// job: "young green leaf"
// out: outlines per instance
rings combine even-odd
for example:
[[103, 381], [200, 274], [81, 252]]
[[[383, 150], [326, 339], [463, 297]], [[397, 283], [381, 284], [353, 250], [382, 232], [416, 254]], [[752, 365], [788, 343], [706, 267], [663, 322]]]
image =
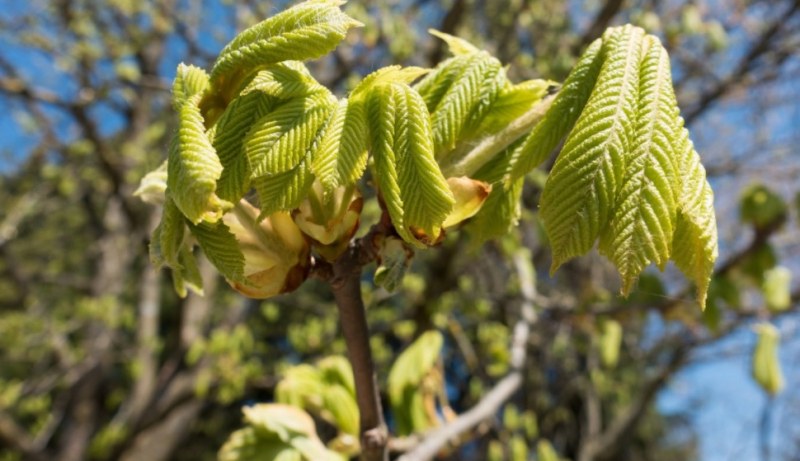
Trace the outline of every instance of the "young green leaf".
[[169, 151], [167, 187], [172, 191], [173, 199], [180, 210], [192, 223], [197, 224], [203, 221], [216, 222], [231, 205], [216, 195], [216, 185], [223, 168], [219, 158], [206, 133], [202, 116], [199, 108], [200, 94], [194, 94], [179, 109], [179, 126], [177, 136]]
[[511, 163], [510, 174], [510, 180], [515, 180], [522, 177], [545, 160], [572, 128], [585, 106], [593, 89], [604, 58], [603, 39], [597, 39], [586, 50], [570, 73], [560, 90], [556, 98], [542, 121], [538, 123], [517, 150]]
[[235, 73], [246, 73], [263, 65], [291, 60], [301, 61], [318, 58], [333, 50], [345, 36], [348, 30], [361, 24], [343, 13], [339, 7], [343, 2], [336, 0], [309, 0], [288, 9], [243, 31], [224, 48], [213, 66], [211, 77], [216, 85], [224, 85], [229, 76]]
[[259, 71], [241, 93], [242, 96], [256, 91], [275, 98], [283, 100], [305, 97], [318, 92], [328, 93], [327, 89], [314, 78], [302, 62], [289, 61], [266, 66], [263, 70]]
[[395, 228], [404, 240], [420, 247], [434, 243], [439, 238], [442, 224], [452, 208], [453, 198], [446, 181], [434, 159], [429, 115], [420, 95], [405, 84], [383, 84], [372, 89], [367, 100], [367, 111], [371, 148], [375, 161], [375, 179]]
[[186, 228], [186, 222], [184, 217], [168, 194], [165, 201], [160, 223], [154, 231], [151, 239], [150, 248], [151, 261], [158, 267], [164, 264], [172, 268], [180, 268], [179, 256], [183, 245]]
[[188, 225], [191, 233], [196, 239], [207, 258], [225, 278], [231, 281], [240, 282], [244, 280], [244, 268], [245, 260], [236, 238], [224, 222], [220, 221], [214, 223], [203, 222], [197, 225], [192, 224]]
[[313, 182], [311, 163], [321, 135], [335, 104], [335, 99], [328, 92], [310, 97], [291, 100], [257, 121], [248, 134], [245, 143], [245, 151], [252, 169], [251, 179], [259, 195], [262, 216], [266, 216], [274, 211], [294, 208], [305, 198], [305, 194]]
[[541, 202], [541, 217], [551, 242], [553, 252], [552, 271], [571, 258], [587, 252], [609, 220], [615, 205], [615, 198], [622, 182], [627, 155], [631, 148], [639, 85], [639, 67], [643, 30], [626, 25], [605, 36], [601, 52], [605, 57], [596, 86], [554, 166], [545, 186]]
[[222, 199], [235, 203], [245, 195], [250, 187], [250, 165], [243, 148], [244, 139], [254, 123], [271, 111], [276, 103], [275, 99], [261, 92], [256, 91], [247, 94], [243, 94], [235, 98], [229, 105], [216, 124], [216, 134], [213, 139], [213, 145], [216, 150], [223, 168], [217, 187], [217, 193]]
[[678, 208], [673, 241], [672, 258], [680, 270], [688, 277], [694, 281], [697, 288], [697, 301], [704, 308], [711, 275], [718, 253], [716, 219], [713, 205], [714, 201], [713, 191], [706, 180], [705, 170], [688, 136], [688, 130], [680, 128], [680, 141], [676, 144], [678, 156], [677, 161], [681, 181], [677, 196]]
[[337, 105], [321, 139], [319, 149], [311, 165], [312, 171], [322, 184], [328, 193], [340, 185], [345, 186], [353, 185], [362, 176], [367, 164], [367, 126], [364, 103], [356, 102], [341, 99]]
[[621, 188], [615, 200], [616, 204], [610, 223], [602, 232], [600, 238], [600, 251], [609, 257], [618, 269], [623, 280], [622, 291], [626, 296], [641, 272], [649, 263], [655, 263], [663, 268], [670, 256], [676, 209], [675, 188], [676, 183], [674, 139], [678, 108], [672, 85], [669, 60], [666, 52], [655, 37], [647, 36], [644, 43], [645, 52], [639, 73], [639, 95], [630, 154], [627, 160]]
[[484, 51], [470, 55], [459, 57], [465, 61], [460, 73], [455, 75], [453, 80], [431, 114], [435, 151], [438, 157], [455, 148], [457, 141], [465, 135], [481, 121], [499, 94], [505, 83], [505, 74], [499, 61]]
[[194, 66], [181, 63], [178, 67], [176, 72], [176, 76], [173, 82], [172, 93], [172, 100], [174, 109], [180, 111], [184, 104], [194, 95], [201, 95], [209, 88], [209, 76], [204, 70]]
[[446, 33], [444, 33], [434, 29], [428, 29], [428, 32], [432, 35], [444, 41], [448, 46], [450, 51], [456, 56], [477, 53], [482, 51], [469, 42], [465, 40]]

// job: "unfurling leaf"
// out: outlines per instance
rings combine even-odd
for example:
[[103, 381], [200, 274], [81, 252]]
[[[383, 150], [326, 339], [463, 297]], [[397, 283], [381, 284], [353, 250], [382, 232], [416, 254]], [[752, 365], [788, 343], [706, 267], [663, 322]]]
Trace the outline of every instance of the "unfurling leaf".
[[370, 143], [375, 165], [375, 180], [396, 230], [404, 240], [418, 247], [435, 244], [440, 237], [443, 222], [452, 209], [454, 198], [433, 156], [432, 138], [428, 112], [419, 94], [405, 84], [382, 84], [371, 89], [367, 101], [367, 115], [369, 126]]
[[175, 80], [173, 81], [172, 94], [173, 107], [179, 112], [184, 104], [190, 100], [195, 95], [202, 95], [209, 87], [209, 77], [204, 70], [194, 66], [181, 63], [177, 68]]
[[755, 330], [758, 336], [757, 342], [753, 354], [753, 376], [757, 383], [769, 394], [775, 395], [783, 389], [784, 385], [784, 380], [778, 356], [778, 351], [780, 340], [780, 332], [772, 325], [767, 323], [763, 323], [755, 326]]
[[367, 124], [363, 102], [341, 99], [338, 104], [320, 142], [320, 147], [311, 165], [311, 169], [322, 184], [326, 192], [331, 190], [340, 185], [345, 186], [350, 186], [356, 183], [361, 177], [367, 165]]
[[211, 73], [211, 78], [215, 85], [231, 84], [233, 74], [244, 74], [263, 65], [291, 60], [300, 61], [318, 58], [333, 50], [344, 37], [349, 29], [361, 24], [343, 13], [339, 7], [343, 2], [336, 0], [309, 0], [288, 9], [243, 31], [224, 48], [215, 63]]
[[167, 184], [172, 193], [173, 200], [181, 211], [192, 223], [197, 224], [203, 221], [215, 222], [231, 207], [230, 203], [219, 198], [216, 193], [217, 180], [221, 177], [223, 167], [218, 156], [207, 135], [199, 106], [200, 94], [195, 94], [182, 104], [179, 110], [179, 124], [178, 133], [169, 152]]

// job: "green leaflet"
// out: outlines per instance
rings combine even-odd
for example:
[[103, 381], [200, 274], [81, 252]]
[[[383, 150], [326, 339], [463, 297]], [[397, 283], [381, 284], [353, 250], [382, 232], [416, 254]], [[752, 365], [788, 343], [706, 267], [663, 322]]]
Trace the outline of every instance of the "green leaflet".
[[639, 83], [639, 67], [643, 30], [630, 26], [616, 29], [604, 39], [602, 52], [606, 57], [598, 76], [598, 80], [584, 109], [567, 139], [544, 188], [541, 204], [541, 216], [552, 245], [553, 257], [551, 272], [570, 258], [587, 252], [609, 220], [615, 205], [615, 197], [622, 182], [627, 153], [631, 151]]
[[242, 96], [257, 91], [279, 99], [286, 100], [308, 96], [319, 92], [328, 93], [327, 89], [315, 80], [303, 63], [294, 61], [289, 61], [271, 65], [258, 72], [241, 93]]
[[764, 280], [761, 287], [766, 307], [773, 312], [779, 312], [784, 311], [791, 306], [791, 282], [792, 274], [789, 268], [782, 266], [778, 266], [768, 270], [764, 274]]
[[672, 86], [669, 58], [656, 37], [648, 36], [644, 43], [646, 53], [641, 64], [639, 74], [639, 95], [630, 153], [627, 157], [625, 172], [620, 189], [615, 200], [616, 206], [609, 224], [602, 232], [600, 238], [600, 251], [611, 259], [618, 269], [623, 280], [622, 289], [623, 294], [628, 294], [641, 271], [652, 262], [663, 268], [670, 256], [676, 209], [675, 188], [676, 180], [675, 163], [675, 151], [672, 141], [675, 136], [675, 121], [678, 115], [677, 103]]
[[397, 83], [379, 85], [371, 89], [367, 101], [367, 113], [371, 149], [375, 160], [375, 179], [395, 228], [404, 240], [420, 247], [434, 243], [439, 237], [442, 223], [452, 209], [454, 200], [445, 179], [434, 159], [429, 115], [421, 96], [406, 85]]
[[480, 135], [498, 132], [520, 117], [543, 99], [547, 94], [549, 89], [555, 87], [555, 82], [539, 79], [530, 80], [513, 85], [509, 85], [502, 89], [492, 105], [490, 110], [482, 120], [476, 130], [476, 134]]
[[211, 76], [216, 85], [224, 85], [232, 74], [246, 74], [251, 70], [267, 64], [291, 60], [301, 61], [318, 58], [333, 50], [345, 36], [348, 30], [361, 24], [343, 13], [339, 7], [343, 2], [336, 0], [308, 0], [284, 11], [243, 31], [222, 50], [212, 69]]
[[311, 169], [324, 187], [325, 191], [329, 192], [341, 185], [348, 186], [354, 184], [362, 176], [367, 164], [367, 125], [364, 104], [358, 101], [349, 101], [343, 98], [338, 104], [320, 142], [320, 146], [311, 165]]
[[175, 80], [173, 81], [172, 96], [173, 106], [178, 112], [190, 98], [195, 95], [201, 95], [209, 88], [209, 77], [204, 70], [194, 66], [181, 63], [177, 69]]
[[311, 163], [321, 135], [335, 104], [333, 96], [326, 92], [306, 98], [293, 99], [257, 121], [249, 132], [245, 141], [245, 151], [252, 170], [251, 179], [259, 195], [262, 217], [279, 210], [286, 210], [296, 207], [304, 199], [309, 188], [313, 182]]
[[244, 282], [244, 265], [245, 261], [236, 238], [224, 222], [219, 221], [215, 223], [202, 222], [198, 225], [190, 224], [189, 228], [191, 233], [196, 239], [207, 258], [225, 278], [231, 281]]
[[705, 177], [705, 170], [700, 161], [699, 157], [688, 137], [688, 130], [679, 126], [680, 138], [677, 162], [679, 166], [680, 188], [677, 195], [678, 201], [677, 216], [674, 235], [672, 240], [673, 250], [672, 258], [680, 270], [688, 277], [694, 281], [697, 287], [697, 299], [699, 304], [704, 307], [714, 263], [718, 255], [716, 219], [713, 205], [714, 201], [713, 192]]
[[572, 128], [581, 113], [589, 98], [604, 59], [603, 50], [603, 39], [597, 39], [586, 50], [568, 76], [544, 119], [535, 126], [524, 142], [515, 153], [510, 172], [510, 179], [515, 180], [522, 177], [545, 160]]
[[203, 221], [216, 222], [231, 205], [216, 195], [216, 184], [222, 173], [222, 165], [205, 131], [203, 119], [198, 106], [201, 95], [196, 93], [184, 103], [179, 111], [179, 126], [177, 136], [173, 142], [169, 153], [167, 185], [178, 208], [192, 223], [197, 224]]
[[235, 203], [244, 196], [250, 187], [250, 165], [243, 148], [244, 139], [254, 123], [269, 112], [276, 103], [275, 99], [259, 91], [255, 91], [237, 97], [231, 102], [216, 124], [216, 134], [213, 139], [213, 145], [216, 150], [223, 168], [217, 187], [217, 193], [222, 199]]
[[185, 244], [181, 249], [178, 260], [180, 268], [173, 268], [172, 274], [174, 291], [182, 298], [185, 298], [190, 290], [203, 297], [203, 284], [201, 275], [194, 255], [190, 246]]
[[470, 134], [470, 129], [479, 124], [504, 86], [505, 74], [499, 61], [484, 51], [475, 54], [459, 56], [455, 59], [465, 61], [459, 67], [459, 72], [452, 75], [452, 80], [431, 113], [433, 134], [436, 156], [440, 157], [455, 148], [457, 141]]

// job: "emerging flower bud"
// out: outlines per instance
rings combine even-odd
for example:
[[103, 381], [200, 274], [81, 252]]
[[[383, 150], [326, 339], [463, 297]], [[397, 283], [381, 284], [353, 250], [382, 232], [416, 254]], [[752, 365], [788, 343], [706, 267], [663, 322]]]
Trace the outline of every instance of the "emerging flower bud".
[[323, 190], [322, 186], [318, 180], [313, 186], [306, 200], [293, 213], [294, 221], [301, 230], [313, 240], [315, 248], [324, 259], [332, 262], [344, 252], [350, 240], [357, 230], [363, 205], [363, 200], [360, 193], [354, 186], [346, 187], [339, 187], [326, 194]]
[[240, 249], [244, 257], [244, 276], [248, 284], [229, 280], [232, 287], [247, 297], [262, 299], [292, 291], [304, 282], [307, 277], [310, 266], [310, 248], [308, 242], [287, 212], [277, 212], [258, 222], [259, 211], [243, 199], [232, 211], [224, 215], [222, 219], [239, 241]]

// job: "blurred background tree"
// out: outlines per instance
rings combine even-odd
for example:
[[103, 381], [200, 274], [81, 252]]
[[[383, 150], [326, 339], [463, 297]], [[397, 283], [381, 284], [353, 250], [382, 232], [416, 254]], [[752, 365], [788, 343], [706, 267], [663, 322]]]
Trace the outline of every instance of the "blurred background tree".
[[[208, 263], [201, 264], [207, 296], [175, 297], [167, 274], [154, 271], [147, 260], [147, 241], [157, 215], [132, 195], [142, 175], [163, 161], [173, 124], [168, 91], [178, 61], [205, 66], [236, 32], [284, 8], [285, 2], [190, 0], [32, 0], [7, 4], [0, 13], [0, 265], [0, 460], [211, 460], [232, 431], [241, 426], [241, 406], [273, 400], [280, 377], [291, 365], [345, 352], [331, 296], [321, 285], [306, 286], [296, 293], [265, 302], [242, 299], [215, 277]], [[702, 459], [699, 447], [704, 436], [689, 413], [666, 412], [655, 401], [682, 370], [712, 365], [730, 354], [753, 354], [753, 323], [773, 320], [785, 338], [796, 336], [800, 294], [790, 274], [800, 272], [798, 219], [800, 163], [796, 147], [800, 141], [800, 1], [505, 0], [350, 2], [345, 10], [366, 24], [330, 57], [309, 65], [318, 79], [342, 94], [366, 73], [389, 64], [435, 66], [447, 50], [425, 32], [430, 27], [464, 37], [488, 49], [509, 66], [509, 77], [563, 79], [584, 47], [607, 27], [630, 21], [660, 36], [671, 53], [678, 98], [715, 190], [722, 250], [707, 308], [702, 314], [673, 270], [645, 275], [629, 300], [616, 295], [619, 283], [608, 263], [597, 255], [573, 260], [552, 279], [542, 269], [538, 275], [538, 319], [529, 337], [522, 387], [494, 418], [476, 428], [470, 442], [440, 459], [548, 460], [548, 447], [575, 461]], [[536, 268], [549, 267], [549, 251], [534, 208], [546, 173], [533, 172], [520, 225], [515, 233], [475, 251], [466, 236], [453, 235], [434, 251], [421, 252], [397, 293], [375, 290], [366, 275], [363, 281], [380, 380], [385, 380], [397, 354], [423, 333], [434, 328], [444, 335], [441, 359], [449, 404], [457, 414], [470, 408], [510, 369], [509, 341], [521, 304], [512, 257], [520, 246], [529, 247]], [[787, 369], [788, 391], [742, 412], [758, 412], [761, 459], [797, 460], [798, 370]], [[780, 400], [794, 406], [776, 415], [773, 409]], [[336, 433], [318, 420], [323, 440]], [[397, 439], [392, 447], [399, 451], [414, 440]]]

